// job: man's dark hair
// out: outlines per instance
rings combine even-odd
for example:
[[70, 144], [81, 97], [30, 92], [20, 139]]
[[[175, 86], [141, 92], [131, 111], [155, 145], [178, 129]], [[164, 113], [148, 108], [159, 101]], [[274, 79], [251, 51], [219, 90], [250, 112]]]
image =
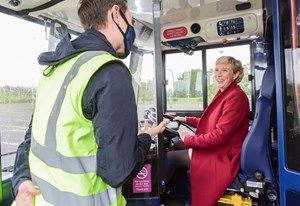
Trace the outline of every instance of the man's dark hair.
[[108, 10], [112, 8], [113, 5], [118, 5], [124, 14], [127, 9], [127, 0], [80, 0], [79, 4], [78, 13], [79, 18], [84, 29], [85, 30], [92, 28], [96, 29], [99, 25], [103, 25], [105, 22]]

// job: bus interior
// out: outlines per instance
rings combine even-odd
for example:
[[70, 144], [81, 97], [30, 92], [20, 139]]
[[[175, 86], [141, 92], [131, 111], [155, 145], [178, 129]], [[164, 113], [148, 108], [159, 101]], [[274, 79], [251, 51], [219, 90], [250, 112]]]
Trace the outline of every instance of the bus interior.
[[[300, 70], [299, 36], [300, 20], [300, 0], [147, 0], [126, 0], [135, 20], [136, 39], [130, 56], [124, 60], [132, 73], [139, 119], [143, 125], [145, 119], [151, 124], [161, 121], [167, 117], [171, 122], [166, 131], [158, 136], [151, 146], [145, 166], [136, 178], [123, 185], [123, 193], [129, 206], [150, 206], [155, 205], [190, 206], [190, 187], [189, 170], [177, 170], [178, 180], [171, 186], [165, 184], [165, 171], [169, 164], [165, 154], [172, 149], [172, 145], [178, 138], [178, 126], [189, 127], [172, 121], [174, 116], [189, 116], [200, 117], [212, 100], [218, 89], [214, 82], [215, 59], [224, 55], [233, 56], [242, 62], [245, 75], [240, 85], [248, 97], [251, 111], [249, 131], [242, 148], [240, 173], [219, 200], [218, 205], [250, 206], [300, 206]], [[1, 45], [9, 43], [12, 49], [0, 53], [4, 59], [0, 61], [0, 123], [2, 184], [0, 193], [2, 205], [10, 205], [13, 201], [10, 178], [12, 177], [16, 150], [23, 139], [33, 111], [37, 81], [44, 69], [35, 62], [38, 54], [47, 50], [53, 51], [59, 41], [69, 32], [74, 39], [84, 31], [77, 15], [78, 1], [70, 0], [2, 0], [0, 4], [0, 15], [10, 16], [10, 21], [5, 22], [1, 39]], [[36, 29], [40, 32], [32, 32], [32, 37], [24, 36], [22, 31]], [[26, 27], [19, 27], [15, 20], [28, 23]], [[21, 34], [13, 34], [10, 30], [15, 27]], [[9, 60], [10, 57], [21, 58], [17, 61]], [[16, 73], [24, 78], [15, 78]]]

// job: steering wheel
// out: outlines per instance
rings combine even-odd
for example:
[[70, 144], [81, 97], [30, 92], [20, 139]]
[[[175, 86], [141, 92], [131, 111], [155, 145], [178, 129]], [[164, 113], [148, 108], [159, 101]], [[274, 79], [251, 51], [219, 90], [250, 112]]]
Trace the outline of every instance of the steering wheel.
[[193, 132], [195, 132], [193, 128], [187, 124], [188, 123], [178, 121], [174, 121], [174, 116], [169, 115], [165, 114], [163, 114], [163, 117], [169, 119], [171, 122], [167, 125], [165, 129], [164, 136], [169, 139], [171, 139], [175, 137], [179, 136], [178, 130], [181, 125], [182, 125], [188, 129]]
[[174, 122], [174, 117], [170, 115], [163, 114], [163, 117], [169, 119], [170, 121], [170, 122], [165, 128], [164, 135], [167, 139], [171, 140], [173, 138], [177, 136], [179, 136], [178, 130], [180, 126], [181, 122], [175, 121]]

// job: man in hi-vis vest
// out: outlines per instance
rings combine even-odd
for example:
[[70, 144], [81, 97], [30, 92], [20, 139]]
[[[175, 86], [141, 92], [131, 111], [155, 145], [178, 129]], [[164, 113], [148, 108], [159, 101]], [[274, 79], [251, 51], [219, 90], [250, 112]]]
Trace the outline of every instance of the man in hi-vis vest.
[[133, 26], [133, 18], [124, 0], [80, 0], [78, 14], [85, 31], [77, 38], [71, 41], [70, 35], [66, 35], [59, 43], [55, 51], [42, 53], [38, 59], [40, 64], [47, 65], [38, 86], [34, 113], [23, 143], [18, 148], [12, 182], [17, 206], [46, 206], [50, 205], [61, 206], [126, 206], [126, 201], [121, 192], [121, 187], [127, 180], [136, 176], [143, 166], [153, 137], [163, 131], [168, 121], [161, 122], [158, 126], [146, 131], [138, 131], [137, 110], [130, 71], [119, 58], [126, 58], [130, 52], [135, 38], [135, 32]]

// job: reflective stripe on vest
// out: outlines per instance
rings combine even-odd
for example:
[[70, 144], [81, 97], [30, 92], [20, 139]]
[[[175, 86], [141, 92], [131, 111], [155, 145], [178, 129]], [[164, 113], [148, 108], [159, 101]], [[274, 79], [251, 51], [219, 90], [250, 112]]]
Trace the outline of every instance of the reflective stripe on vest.
[[[43, 195], [47, 202], [56, 206], [88, 206], [93, 205], [102, 206], [111, 205], [117, 202], [117, 195], [121, 194], [121, 192], [122, 188], [120, 187], [116, 189], [115, 188], [111, 188], [106, 191], [99, 194], [92, 195], [83, 197], [70, 192], [66, 192], [58, 190], [57, 188], [43, 180], [32, 174], [32, 178], [39, 183], [39, 187], [42, 188], [47, 188], [47, 189], [43, 191]], [[64, 197], [60, 199], [58, 197]]]
[[[97, 205], [101, 206], [116, 205], [125, 205], [126, 202], [121, 193], [121, 187], [117, 188], [112, 188], [103, 181], [97, 174], [96, 154], [84, 156], [66, 156], [57, 151], [57, 141], [55, 137], [57, 136], [57, 124], [59, 116], [67, 91], [68, 86], [76, 76], [83, 64], [97, 56], [109, 53], [98, 51], [91, 51], [83, 54], [79, 57], [68, 72], [61, 85], [58, 92], [49, 116], [46, 129], [44, 146], [34, 139], [34, 133], [32, 133], [33, 137], [31, 141], [31, 145], [30, 158], [31, 162], [30, 166], [32, 171], [32, 179], [39, 187], [45, 201], [56, 206], [61, 205], [73, 205], [92, 206]], [[91, 189], [83, 194], [76, 194], [76, 192], [63, 190], [63, 186], [52, 185], [51, 179], [55, 178], [56, 172], [58, 179], [59, 173], [63, 173], [72, 180], [74, 179], [85, 184], [93, 184], [85, 181], [90, 177], [97, 186], [94, 190], [90, 191]], [[104, 61], [95, 69], [95, 71], [105, 63], [109, 61], [119, 60], [109, 54]], [[47, 171], [43, 171], [39, 172], [39, 166], [49, 168], [50, 173], [47, 177]], [[95, 180], [95, 176], [100, 180]], [[48, 181], [43, 180], [48, 178]]]

